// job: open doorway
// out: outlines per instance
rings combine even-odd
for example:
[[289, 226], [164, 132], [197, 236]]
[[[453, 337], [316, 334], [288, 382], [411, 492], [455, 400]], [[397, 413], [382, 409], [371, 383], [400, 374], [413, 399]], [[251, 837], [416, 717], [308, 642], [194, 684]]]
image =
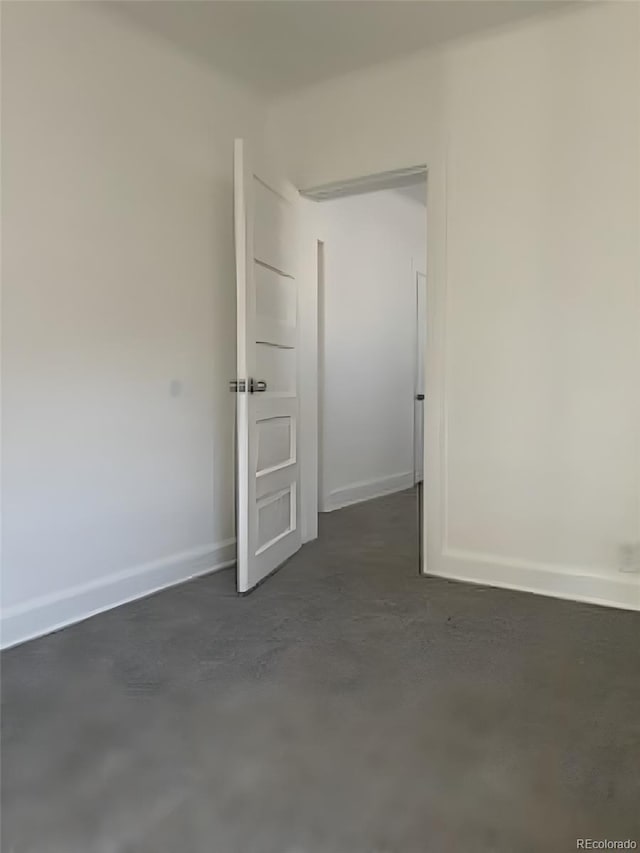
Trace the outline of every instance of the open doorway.
[[318, 404], [317, 507], [321, 514], [400, 492], [411, 494], [414, 500], [406, 503], [416, 520], [416, 535], [421, 545], [424, 457], [425, 355], [427, 320], [426, 286], [427, 182], [426, 169], [417, 169], [315, 189], [302, 193], [315, 201], [313, 218], [319, 235], [316, 241], [318, 364]]
[[[424, 390], [421, 386], [424, 363], [422, 355], [427, 318], [417, 313], [427, 307], [419, 289], [426, 280], [426, 168], [420, 167], [302, 193], [284, 180], [263, 153], [249, 151], [243, 140], [236, 140], [234, 164], [237, 324], [237, 374], [229, 386], [237, 395], [236, 422], [237, 587], [242, 594], [254, 588], [318, 533], [318, 511], [327, 512], [360, 503], [379, 513], [384, 524], [394, 515], [405, 525], [394, 525], [390, 535], [417, 542], [416, 565], [425, 572], [421, 546], [423, 525], [421, 501]], [[389, 512], [379, 503], [375, 509], [368, 501], [396, 495], [405, 509]]]

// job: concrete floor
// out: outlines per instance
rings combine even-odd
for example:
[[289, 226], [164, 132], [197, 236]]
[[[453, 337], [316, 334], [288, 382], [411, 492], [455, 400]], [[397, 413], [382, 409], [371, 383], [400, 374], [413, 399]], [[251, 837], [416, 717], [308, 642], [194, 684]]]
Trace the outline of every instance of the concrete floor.
[[402, 493], [323, 516], [320, 540], [308, 546], [250, 597], [236, 597], [232, 572], [221, 572], [125, 606], [7, 652], [3, 658], [3, 853], [483, 853], [547, 853], [576, 849], [576, 837], [640, 840], [640, 615], [522, 594], [417, 577], [414, 495]]

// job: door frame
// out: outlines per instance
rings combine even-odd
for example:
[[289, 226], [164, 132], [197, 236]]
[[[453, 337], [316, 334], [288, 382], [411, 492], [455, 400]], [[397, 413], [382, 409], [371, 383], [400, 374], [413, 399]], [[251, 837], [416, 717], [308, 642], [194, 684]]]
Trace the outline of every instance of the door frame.
[[321, 253], [326, 243], [326, 236], [315, 203], [309, 200], [301, 193], [299, 205], [300, 216], [299, 243], [300, 256], [298, 265], [300, 280], [298, 310], [298, 322], [299, 338], [298, 344], [299, 432], [298, 456], [300, 463], [300, 524], [303, 544], [318, 538], [318, 513], [323, 510], [319, 498], [321, 479], [319, 468], [319, 447], [320, 437], [319, 420], [323, 415], [323, 400], [321, 389], [324, 372], [323, 353], [319, 338], [319, 321], [321, 314], [319, 299], [322, 295], [322, 285], [319, 289], [319, 277], [322, 273]]
[[[299, 307], [300, 357], [298, 362], [300, 401], [301, 518], [302, 543], [318, 538], [318, 513], [324, 510], [318, 493], [323, 480], [319, 469], [321, 436], [320, 424], [324, 414], [322, 383], [324, 379], [324, 357], [319, 325], [323, 320], [323, 307], [319, 301], [323, 296], [324, 250], [327, 240], [322, 224], [322, 219], [317, 213], [320, 201], [384, 189], [395, 189], [415, 183], [418, 176], [425, 176], [427, 200], [425, 219], [427, 223], [427, 253], [421, 264], [413, 257], [411, 272], [415, 287], [417, 272], [423, 272], [427, 278], [427, 300], [429, 304], [429, 261], [431, 240], [429, 224], [430, 170], [425, 164], [405, 167], [306, 188], [299, 188], [301, 203], [300, 278], [301, 282]], [[427, 574], [427, 500], [421, 500], [420, 514], [422, 523], [421, 532], [420, 569], [422, 574]], [[425, 399], [423, 454], [424, 458], [423, 467], [427, 471], [427, 403]], [[427, 343], [424, 368], [425, 386], [429, 385], [429, 347], [430, 335], [427, 328]], [[433, 322], [427, 311], [427, 325]]]
[[[420, 260], [414, 257], [412, 261], [412, 283], [415, 293], [415, 305], [416, 309], [414, 331], [414, 407], [413, 428], [414, 486], [423, 481], [416, 479], [416, 440], [417, 436], [416, 421], [416, 411], [417, 395], [419, 391], [418, 385], [419, 371], [419, 328], [421, 317], [421, 308], [424, 308], [425, 336], [428, 310], [425, 291], [425, 306], [421, 306], [419, 278], [421, 276], [426, 280], [426, 259]], [[424, 479], [424, 434], [423, 437], [423, 456], [422, 475]], [[422, 423], [424, 429], [425, 414], [423, 405]], [[424, 395], [424, 368], [423, 371], [423, 388], [422, 392]], [[426, 404], [426, 395], [422, 402]], [[426, 336], [424, 352], [426, 352]]]

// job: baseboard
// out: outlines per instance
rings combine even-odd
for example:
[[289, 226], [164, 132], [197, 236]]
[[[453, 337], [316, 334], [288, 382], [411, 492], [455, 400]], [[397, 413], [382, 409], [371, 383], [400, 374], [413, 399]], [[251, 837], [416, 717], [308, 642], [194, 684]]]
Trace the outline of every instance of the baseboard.
[[414, 476], [413, 471], [372, 480], [357, 483], [333, 491], [324, 497], [322, 511], [328, 512], [388, 494], [410, 488], [414, 485]]
[[235, 563], [236, 551], [235, 538], [195, 549], [142, 565], [49, 595], [39, 597], [3, 610], [1, 616], [1, 648], [7, 648], [83, 620], [104, 611], [199, 576], [231, 566]]
[[620, 573], [619, 577], [607, 573], [604, 569], [600, 571], [579, 567], [554, 565], [514, 559], [447, 547], [443, 553], [439, 566], [428, 565], [428, 574], [466, 582], [521, 591], [553, 597], [630, 610], [640, 611], [640, 575]]

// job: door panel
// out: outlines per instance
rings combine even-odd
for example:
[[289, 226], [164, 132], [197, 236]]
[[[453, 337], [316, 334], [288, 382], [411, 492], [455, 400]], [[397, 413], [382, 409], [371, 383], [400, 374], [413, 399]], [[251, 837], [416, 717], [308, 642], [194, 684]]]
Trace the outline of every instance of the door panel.
[[256, 341], [289, 348], [295, 347], [297, 331], [296, 326], [296, 280], [289, 276], [285, 276], [268, 267], [256, 265], [255, 271], [256, 289]]
[[[299, 524], [298, 408], [297, 365], [298, 327], [296, 264], [297, 260], [297, 192], [288, 184], [270, 174], [265, 165], [250, 162], [245, 142], [235, 140], [235, 212], [238, 333], [238, 387], [237, 408], [237, 488], [238, 590], [246, 593], [296, 551], [301, 543]], [[251, 380], [264, 382], [264, 390], [255, 390]]]
[[267, 394], [275, 393], [295, 396], [297, 379], [296, 366], [296, 351], [292, 348], [285, 348], [274, 345], [256, 342], [256, 364], [259, 365], [260, 378], [267, 382]]
[[269, 418], [264, 418], [257, 421], [257, 434], [258, 452], [257, 477], [263, 476], [276, 469], [292, 463], [295, 459], [295, 424], [292, 418], [287, 416], [277, 416]]
[[268, 548], [290, 533], [295, 526], [295, 497], [292, 493], [295, 486], [291, 485], [280, 491], [267, 495], [257, 501], [258, 515], [257, 556], [261, 554]]
[[293, 213], [290, 200], [283, 198], [279, 191], [254, 174], [253, 179], [255, 214], [255, 221], [259, 223], [254, 235], [254, 257], [257, 262], [264, 264], [286, 275], [293, 275], [295, 260], [295, 246], [289, 237], [293, 231]]

